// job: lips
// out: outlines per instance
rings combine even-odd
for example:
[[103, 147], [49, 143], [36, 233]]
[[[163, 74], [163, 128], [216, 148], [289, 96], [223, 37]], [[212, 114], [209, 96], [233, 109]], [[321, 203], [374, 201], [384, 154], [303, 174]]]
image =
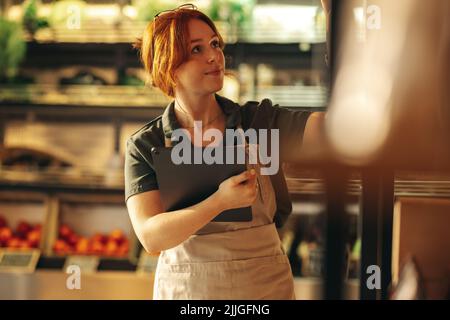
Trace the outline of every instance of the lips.
[[219, 69], [216, 69], [209, 71], [204, 74], [208, 75], [212, 75], [216, 76], [220, 74], [221, 74], [222, 70], [223, 69], [217, 68]]

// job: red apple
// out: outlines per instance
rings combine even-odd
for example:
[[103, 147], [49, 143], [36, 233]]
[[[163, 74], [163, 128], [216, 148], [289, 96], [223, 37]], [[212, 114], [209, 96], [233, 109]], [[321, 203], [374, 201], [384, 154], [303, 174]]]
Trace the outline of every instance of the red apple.
[[81, 237], [77, 243], [75, 248], [75, 252], [78, 254], [84, 255], [89, 253], [89, 240], [86, 238]]
[[104, 250], [104, 254], [107, 256], [112, 256], [116, 255], [118, 248], [119, 248], [115, 240], [109, 240]]
[[109, 239], [113, 240], [114, 241], [119, 245], [124, 241], [125, 237], [124, 233], [119, 229], [115, 229], [117, 230], [113, 230], [109, 235]]
[[32, 226], [26, 222], [22, 221], [20, 221], [17, 226], [16, 229], [16, 233], [20, 238], [25, 239], [27, 234], [32, 230]]
[[73, 234], [70, 235], [66, 240], [69, 245], [73, 247], [77, 247], [76, 246], [79, 240], [79, 236], [73, 233]]
[[31, 230], [27, 235], [27, 240], [31, 247], [35, 248], [39, 247], [39, 244], [41, 236], [41, 232], [38, 230]]
[[91, 246], [91, 253], [92, 253], [96, 255], [102, 255], [104, 251], [104, 247], [105, 247], [101, 242], [97, 241], [92, 241]]
[[129, 247], [128, 243], [122, 243], [124, 244], [120, 245], [117, 251], [117, 256], [122, 257], [126, 256], [126, 254], [127, 256], [129, 251]]
[[11, 237], [7, 243], [7, 247], [12, 248], [20, 248], [22, 244], [22, 242], [20, 238], [16, 237]]
[[8, 242], [13, 236], [11, 229], [7, 227], [1, 227], [0, 230], [0, 246], [6, 246]]
[[68, 240], [69, 238], [73, 233], [72, 229], [67, 225], [65, 224], [61, 224], [59, 228], [59, 238], [63, 239]]
[[32, 247], [31, 243], [30, 243], [26, 240], [20, 240], [20, 244], [19, 249], [31, 249]]
[[53, 249], [55, 253], [60, 254], [64, 254], [67, 250], [67, 246], [66, 242], [62, 239], [57, 239], [53, 245]]
[[6, 219], [2, 216], [0, 216], [0, 228], [7, 227], [8, 225]]
[[94, 242], [99, 242], [103, 245], [106, 245], [107, 241], [108, 243], [108, 238], [104, 235], [100, 233], [93, 234], [95, 235], [91, 237], [91, 241]]

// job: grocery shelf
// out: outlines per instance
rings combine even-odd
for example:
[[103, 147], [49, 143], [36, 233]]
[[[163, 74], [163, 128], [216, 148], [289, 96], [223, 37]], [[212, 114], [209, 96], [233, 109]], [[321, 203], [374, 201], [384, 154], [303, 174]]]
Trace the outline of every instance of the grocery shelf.
[[[160, 115], [170, 101], [167, 97], [157, 90], [149, 87], [141, 86], [89, 85], [55, 85], [33, 84], [31, 85], [4, 85], [0, 91], [0, 114], [10, 119], [30, 118], [43, 120], [48, 119], [62, 121], [109, 122], [142, 121], [142, 119], [152, 119]], [[284, 107], [299, 110], [306, 110], [321, 111], [325, 110], [327, 93], [325, 87], [315, 86], [268, 86], [258, 88], [254, 101], [260, 101], [264, 98], [270, 98], [274, 103]]]
[[52, 224], [46, 250], [46, 255], [70, 255], [95, 256], [101, 259], [103, 267], [110, 265], [115, 266], [122, 264], [125, 259], [136, 263], [139, 249], [139, 243], [136, 237], [124, 203], [124, 196], [116, 196], [69, 194], [60, 193], [55, 195], [57, 202], [53, 214]]
[[[78, 29], [70, 29], [65, 26], [57, 26], [50, 29], [45, 29], [41, 30], [35, 35], [33, 40], [43, 43], [62, 43], [66, 42], [83, 43], [132, 43], [138, 37], [140, 37], [148, 22], [142, 21], [135, 21], [123, 20], [116, 24], [107, 24], [99, 22], [91, 22], [83, 23], [82, 28]], [[288, 43], [307, 43], [309, 44], [322, 43], [326, 41], [326, 35], [324, 30], [317, 30], [309, 34], [303, 33], [298, 31], [294, 32], [286, 33], [280, 35], [280, 30], [269, 26], [265, 26], [257, 28], [251, 27], [244, 27], [234, 30], [219, 22], [217, 26], [226, 43], [277, 43], [281, 44]]]
[[[105, 172], [99, 171], [95, 175], [94, 172], [100, 168], [87, 168], [57, 169], [44, 171], [20, 170], [9, 169], [4, 167], [0, 169], [1, 174], [0, 181], [0, 190], [22, 189], [24, 190], [39, 191], [43, 194], [50, 191], [87, 191], [100, 194], [104, 192], [111, 194], [119, 194], [123, 193], [123, 174], [122, 170], [115, 172], [115, 180], [108, 180]], [[407, 179], [400, 177], [395, 180], [394, 188], [395, 196], [410, 196], [450, 198], [450, 179], [445, 179], [441, 180], [435, 179], [415, 179], [411, 178]], [[303, 176], [290, 174], [286, 176], [287, 185], [290, 193], [293, 195], [321, 195], [325, 193], [325, 188], [323, 179], [319, 178], [312, 178], [307, 175]], [[349, 179], [347, 186], [347, 194], [351, 196], [360, 196], [362, 189], [362, 179]]]
[[[137, 265], [128, 259], [111, 258], [105, 257], [100, 257], [98, 266], [97, 271], [105, 272], [106, 271], [136, 271]], [[67, 256], [55, 256], [41, 255], [38, 261], [36, 268], [38, 270], [60, 270], [62, 273], [66, 262]]]
[[133, 122], [141, 122], [146, 119], [150, 120], [157, 117], [163, 113], [164, 107], [147, 107], [119, 106], [115, 107], [107, 106], [67, 105], [60, 105], [17, 103], [12, 102], [5, 103], [0, 102], [0, 113], [4, 118], [8, 116], [8, 120], [29, 120], [56, 121], [60, 122], [109, 123], [117, 124], [128, 121]]
[[[132, 48], [132, 42], [112, 42], [108, 43], [86, 42], [42, 42], [35, 41], [27, 43], [27, 51], [26, 58], [23, 63], [24, 68], [60, 67], [74, 65], [105, 66], [105, 67], [112, 66], [118, 69], [134, 67], [141, 67], [141, 63], [139, 60], [138, 51]], [[245, 42], [227, 43], [224, 49], [224, 53], [227, 58], [227, 67], [235, 69], [240, 63], [270, 63], [274, 64], [278, 67], [283, 67], [289, 69], [299, 69], [310, 68], [313, 53], [323, 55], [326, 51], [326, 46], [325, 42], [314, 43], [309, 45], [309, 50], [303, 51], [299, 41], [281, 43], [271, 42]]]
[[61, 190], [73, 188], [77, 188], [89, 190], [98, 189], [119, 190], [123, 190], [123, 172], [119, 171], [114, 174], [114, 179], [108, 179], [108, 173], [97, 168], [85, 168], [81, 167], [69, 168], [59, 168], [43, 170], [21, 170], [4, 167], [0, 169], [1, 175], [0, 180], [2, 184], [11, 188], [15, 186], [27, 186], [33, 189], [52, 190]]
[[[286, 179], [289, 191], [293, 194], [325, 194], [325, 187], [323, 179], [315, 178], [301, 178], [287, 177]], [[359, 195], [361, 192], [361, 180], [354, 179], [348, 181], [347, 193], [350, 195]]]
[[[419, 197], [450, 198], [450, 180], [412, 180], [396, 179], [394, 182], [394, 196]], [[322, 179], [312, 178], [296, 178], [288, 177], [287, 179], [288, 188], [292, 194], [325, 194], [325, 189], [324, 182]], [[361, 194], [362, 188], [362, 179], [349, 179], [347, 189], [347, 194], [356, 196]]]
[[[131, 108], [164, 109], [171, 100], [156, 89], [145, 86], [87, 85], [65, 85], [32, 84], [28, 85], [4, 85], [0, 90], [0, 111], [13, 113], [30, 106], [39, 106], [43, 108], [52, 106], [57, 107], [89, 107], [106, 109], [119, 108], [133, 109]], [[301, 86], [272, 86], [258, 87], [253, 100], [260, 101], [265, 98], [269, 98], [275, 103], [284, 107], [324, 108], [326, 104], [327, 92], [324, 87], [316, 86]]]
[[153, 274], [139, 275], [135, 272], [119, 271], [106, 271], [90, 273], [84, 273], [82, 279], [82, 290], [68, 290], [65, 285], [67, 280], [68, 274], [60, 270], [48, 270], [40, 269], [30, 274], [0, 273], [0, 282], [2, 285], [2, 290], [0, 290], [0, 299], [16, 299], [43, 300], [47, 299], [70, 300], [127, 299], [148, 300], [152, 300]]
[[294, 86], [261, 86], [256, 88], [256, 100], [259, 101], [263, 100], [264, 98], [268, 98], [282, 106], [289, 107], [308, 106], [306, 107], [314, 108], [318, 107], [323, 108], [327, 105], [328, 95], [326, 87], [318, 86], [309, 86], [298, 85]]
[[82, 43], [131, 43], [136, 40], [137, 37], [140, 37], [147, 24], [145, 21], [133, 21], [124, 19], [117, 23], [106, 23], [99, 21], [89, 21], [85, 22], [78, 28], [69, 28], [65, 25], [58, 25], [53, 27], [40, 30], [36, 33], [33, 40], [42, 43], [61, 43], [65, 42]]
[[171, 101], [158, 90], [144, 86], [128, 86], [106, 85], [60, 85], [38, 84], [32, 84], [30, 85], [4, 85], [0, 91], [0, 102], [5, 103], [12, 102], [16, 103], [40, 105], [82, 106], [97, 107], [158, 107], [165, 106]]
[[[138, 241], [133, 232], [124, 203], [123, 190], [115, 194], [108, 194], [101, 190], [91, 193], [82, 190], [78, 193], [73, 190], [64, 191], [61, 187], [57, 190], [46, 190], [40, 189], [36, 192], [21, 188], [15, 190], [8, 187], [4, 190], [5, 185], [0, 185], [0, 213], [10, 230], [19, 230], [17, 225], [27, 224], [32, 230], [38, 221], [42, 230], [39, 245], [40, 255], [36, 269], [57, 269], [62, 270], [66, 263], [68, 258], [74, 255], [81, 255], [99, 260], [97, 271], [115, 270], [120, 271], [135, 271], [137, 264], [140, 247]], [[61, 224], [73, 226], [74, 237], [73, 251], [55, 252], [53, 246], [56, 240], [61, 238], [60, 229]], [[98, 249], [91, 248], [84, 254], [76, 248], [79, 239], [85, 238], [92, 242], [89, 246], [95, 241], [90, 239], [93, 235], [102, 237], [104, 242], [101, 251], [91, 251]], [[117, 250], [109, 248], [109, 241], [117, 241]], [[117, 251], [122, 244], [126, 245], [126, 251]], [[116, 229], [114, 239], [112, 230]], [[121, 231], [118, 235], [116, 231]], [[72, 233], [68, 234], [72, 238]]]
[[[322, 214], [326, 212], [326, 208], [325, 204], [318, 201], [301, 201], [294, 199], [292, 201], [292, 214], [296, 215], [309, 216], [313, 216]], [[359, 204], [348, 204], [345, 208], [347, 213], [354, 215], [359, 215]]]
[[49, 200], [48, 196], [41, 193], [31, 194], [29, 193], [17, 194], [11, 191], [0, 192], [0, 218], [1, 222], [0, 227], [2, 234], [0, 238], [0, 248], [22, 249], [33, 250], [44, 250], [46, 242], [45, 236], [48, 231], [48, 224], [50, 219]]

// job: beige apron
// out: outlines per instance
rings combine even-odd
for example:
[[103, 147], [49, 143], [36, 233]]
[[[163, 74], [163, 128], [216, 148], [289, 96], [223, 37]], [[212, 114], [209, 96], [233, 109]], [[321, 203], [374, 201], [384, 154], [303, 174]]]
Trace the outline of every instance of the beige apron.
[[176, 299], [215, 300], [253, 300], [268, 299], [272, 300], [281, 299], [286, 300], [295, 299], [293, 278], [289, 261], [283, 249], [273, 220], [276, 209], [276, 201], [273, 187], [269, 176], [260, 174], [260, 164], [253, 165], [248, 164], [247, 168], [256, 168], [259, 187], [259, 194], [252, 206], [253, 220], [248, 222], [210, 222], [201, 229], [178, 246], [161, 252], [158, 261], [155, 277], [153, 299], [158, 300]]

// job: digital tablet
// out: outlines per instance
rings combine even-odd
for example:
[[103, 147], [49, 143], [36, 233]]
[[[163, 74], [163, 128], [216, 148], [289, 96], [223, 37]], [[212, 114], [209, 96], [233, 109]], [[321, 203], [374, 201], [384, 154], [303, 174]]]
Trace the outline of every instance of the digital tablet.
[[[171, 157], [173, 147], [156, 147], [151, 150], [154, 167], [156, 174], [163, 205], [166, 211], [171, 211], [185, 208], [198, 203], [212, 195], [218, 188], [221, 182], [232, 176], [240, 174], [247, 169], [246, 163], [239, 163], [236, 156], [234, 158], [233, 164], [220, 163], [206, 164], [202, 159], [202, 164], [194, 164], [193, 160], [194, 156], [194, 146], [191, 150], [191, 161], [185, 161], [180, 164], [175, 164]], [[252, 221], [252, 210], [250, 206], [248, 207], [239, 208], [224, 211], [215, 217], [212, 221], [221, 222], [231, 222]], [[220, 146], [223, 148], [223, 155], [230, 151], [230, 148], [234, 148], [234, 156], [237, 155], [237, 149], [243, 147], [239, 146]], [[205, 148], [197, 148], [202, 152]]]

